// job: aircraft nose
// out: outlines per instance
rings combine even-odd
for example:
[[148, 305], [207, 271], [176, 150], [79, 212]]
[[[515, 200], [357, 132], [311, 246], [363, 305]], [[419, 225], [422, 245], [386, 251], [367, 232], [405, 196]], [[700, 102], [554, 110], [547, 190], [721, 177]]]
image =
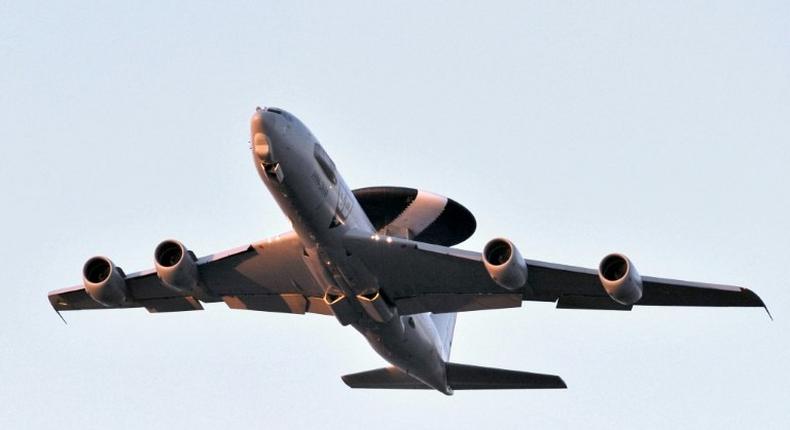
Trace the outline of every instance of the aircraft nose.
[[260, 161], [268, 163], [272, 161], [271, 144], [269, 137], [267, 135], [267, 126], [272, 128], [274, 120], [271, 117], [272, 113], [268, 112], [265, 108], [257, 107], [251, 119], [251, 141], [255, 155]]
[[255, 113], [253, 115], [251, 119], [251, 133], [253, 137], [257, 133], [264, 133], [264, 115], [265, 109], [260, 107], [256, 107]]

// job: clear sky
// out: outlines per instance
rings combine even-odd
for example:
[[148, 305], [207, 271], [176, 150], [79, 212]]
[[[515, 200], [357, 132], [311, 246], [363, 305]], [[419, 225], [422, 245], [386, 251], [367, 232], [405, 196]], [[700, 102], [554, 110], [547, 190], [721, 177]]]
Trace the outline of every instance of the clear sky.
[[[480, 428], [636, 428], [789, 428], [790, 292], [787, 280], [790, 260], [790, 3], [783, 1], [683, 1], [651, 2], [221, 2], [62, 2], [0, 1], [0, 292], [0, 427], [5, 428], [383, 428]], [[211, 305], [203, 312], [151, 315], [142, 310], [68, 313], [66, 327], [47, 304], [47, 291], [79, 283], [82, 263], [92, 255], [105, 254], [129, 272], [151, 267], [154, 246], [173, 236], [202, 256], [286, 231], [290, 226], [256, 175], [248, 149], [248, 119], [258, 104], [284, 107], [301, 118], [322, 142], [351, 186], [405, 185], [447, 195], [468, 207], [478, 217], [478, 232], [460, 247], [476, 250], [497, 234], [512, 238], [526, 257], [592, 267], [609, 251], [626, 252], [643, 274], [748, 286], [762, 295], [777, 319], [772, 323], [761, 309], [638, 309], [630, 313], [558, 310], [550, 304], [527, 303], [522, 309], [461, 314], [451, 359], [458, 362], [558, 374], [570, 385], [567, 391], [437, 392], [350, 391], [339, 376], [385, 364], [354, 329], [341, 327], [332, 317], [266, 314]]]

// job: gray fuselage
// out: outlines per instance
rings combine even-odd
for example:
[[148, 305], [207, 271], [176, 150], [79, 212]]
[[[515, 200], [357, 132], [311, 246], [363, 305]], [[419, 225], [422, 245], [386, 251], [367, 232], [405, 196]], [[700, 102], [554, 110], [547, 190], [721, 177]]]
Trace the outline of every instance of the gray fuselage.
[[364, 237], [373, 240], [387, 240], [378, 234], [330, 159], [316, 139], [303, 123], [290, 113], [275, 108], [263, 109], [259, 108], [251, 119], [251, 140], [253, 156], [258, 173], [282, 210], [290, 220], [304, 247], [304, 260], [312, 275], [325, 292], [325, 299], [343, 325], [351, 325], [364, 335], [375, 351], [386, 360], [417, 379], [448, 395], [452, 391], [447, 383], [445, 364], [449, 354], [429, 313], [404, 316], [397, 315], [397, 309], [388, 305], [388, 311], [395, 315], [385, 320], [372, 317], [360, 301], [359, 295], [370, 297], [378, 292], [376, 277], [343, 245], [347, 237]]

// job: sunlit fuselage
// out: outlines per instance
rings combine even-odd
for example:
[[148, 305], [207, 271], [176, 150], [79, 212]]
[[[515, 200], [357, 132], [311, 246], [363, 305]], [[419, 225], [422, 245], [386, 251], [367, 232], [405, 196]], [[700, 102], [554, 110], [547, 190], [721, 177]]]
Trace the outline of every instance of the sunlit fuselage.
[[371, 240], [381, 239], [334, 165], [310, 131], [293, 115], [279, 109], [257, 109], [251, 120], [251, 140], [253, 156], [258, 173], [284, 213], [290, 220], [304, 247], [304, 260], [314, 278], [327, 294], [324, 300], [348, 301], [342, 304], [347, 312], [334, 312], [341, 323], [351, 325], [363, 334], [377, 353], [394, 365], [430, 386], [447, 394], [452, 392], [447, 383], [445, 364], [449, 351], [445, 351], [434, 322], [428, 313], [401, 317], [393, 307], [395, 316], [387, 321], [377, 321], [365, 312], [357, 296], [361, 294], [374, 294], [378, 289], [377, 280], [358, 259], [344, 248], [344, 240], [348, 237], [365, 237]]

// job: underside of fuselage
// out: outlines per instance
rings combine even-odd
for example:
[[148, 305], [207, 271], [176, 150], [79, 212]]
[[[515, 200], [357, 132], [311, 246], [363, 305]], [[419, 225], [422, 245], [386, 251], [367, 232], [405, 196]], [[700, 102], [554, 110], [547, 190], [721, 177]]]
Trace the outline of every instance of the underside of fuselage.
[[[324, 300], [342, 325], [351, 325], [365, 337], [377, 353], [410, 377], [447, 394], [453, 392], [447, 383], [446, 368], [455, 316], [441, 317], [444, 322], [440, 330], [428, 313], [401, 317], [379, 290], [375, 276], [343, 245], [346, 237], [377, 237], [381, 234], [391, 237], [410, 238], [421, 232], [446, 244], [460, 238], [458, 230], [436, 227], [428, 229], [444, 211], [449, 199], [427, 193], [419, 194], [393, 188], [384, 193], [372, 191], [363, 192], [370, 211], [377, 210], [376, 222], [381, 225], [376, 228], [315, 137], [296, 117], [280, 109], [272, 108], [258, 108], [251, 121], [251, 139], [253, 156], [259, 175], [285, 214], [291, 221], [304, 247], [305, 260], [315, 280], [325, 291]], [[453, 202], [449, 215], [466, 223], [467, 231], [460, 231], [462, 236], [474, 230], [474, 219], [463, 207]], [[421, 209], [406, 218], [399, 218], [392, 203], [397, 200], [408, 202], [403, 206]], [[424, 203], [412, 205], [417, 198]], [[381, 198], [388, 191], [390, 196]]]

